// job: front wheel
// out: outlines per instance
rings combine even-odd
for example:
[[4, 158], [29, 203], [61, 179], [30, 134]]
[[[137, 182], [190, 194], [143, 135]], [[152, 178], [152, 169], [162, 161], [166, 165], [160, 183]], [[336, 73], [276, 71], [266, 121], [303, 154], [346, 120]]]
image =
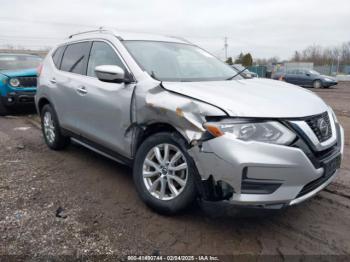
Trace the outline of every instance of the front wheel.
[[319, 80], [315, 80], [313, 83], [313, 87], [317, 89], [318, 88], [322, 88], [323, 86], [321, 81]]
[[171, 133], [158, 133], [146, 139], [142, 144], [137, 152], [134, 164], [133, 177], [136, 188], [143, 201], [151, 208], [161, 213], [172, 214], [176, 213], [186, 208], [195, 201], [197, 193], [195, 183], [195, 166], [185, 147], [185, 141], [179, 135]]

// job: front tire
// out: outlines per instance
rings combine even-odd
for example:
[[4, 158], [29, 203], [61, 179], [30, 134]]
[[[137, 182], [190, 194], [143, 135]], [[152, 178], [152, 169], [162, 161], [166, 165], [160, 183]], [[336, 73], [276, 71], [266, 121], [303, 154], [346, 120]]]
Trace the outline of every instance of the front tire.
[[41, 122], [42, 130], [45, 141], [49, 148], [53, 149], [54, 150], [59, 150], [63, 149], [69, 144], [70, 140], [70, 138], [63, 135], [62, 136], [61, 130], [56, 113], [52, 106], [50, 104], [46, 104], [41, 111]]
[[136, 188], [141, 199], [151, 208], [160, 213], [167, 214], [175, 214], [189, 207], [195, 200], [197, 193], [195, 182], [196, 169], [193, 161], [187, 152], [186, 143], [183, 138], [176, 134], [172, 133], [158, 133], [146, 139], [139, 148], [136, 155], [133, 171], [133, 177]]

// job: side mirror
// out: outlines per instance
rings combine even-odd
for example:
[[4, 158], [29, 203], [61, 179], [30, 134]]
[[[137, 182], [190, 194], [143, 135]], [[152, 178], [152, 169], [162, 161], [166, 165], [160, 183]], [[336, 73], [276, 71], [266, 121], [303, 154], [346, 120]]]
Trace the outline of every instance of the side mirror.
[[95, 68], [95, 73], [97, 77], [100, 81], [108, 82], [121, 83], [126, 82], [129, 80], [125, 78], [125, 74], [124, 70], [120, 67], [115, 65], [101, 65], [96, 67]]
[[306, 76], [310, 76], [310, 73], [306, 73]]

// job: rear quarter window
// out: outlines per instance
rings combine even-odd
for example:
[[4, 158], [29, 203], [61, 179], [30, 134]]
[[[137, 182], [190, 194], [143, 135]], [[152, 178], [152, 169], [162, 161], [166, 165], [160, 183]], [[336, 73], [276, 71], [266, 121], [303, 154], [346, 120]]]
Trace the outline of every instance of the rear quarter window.
[[82, 43], [78, 43], [67, 45], [67, 46], [64, 52], [62, 60], [60, 70], [70, 72], [78, 74], [86, 75], [87, 68], [87, 64], [89, 56], [91, 46], [91, 42], [80, 42]]

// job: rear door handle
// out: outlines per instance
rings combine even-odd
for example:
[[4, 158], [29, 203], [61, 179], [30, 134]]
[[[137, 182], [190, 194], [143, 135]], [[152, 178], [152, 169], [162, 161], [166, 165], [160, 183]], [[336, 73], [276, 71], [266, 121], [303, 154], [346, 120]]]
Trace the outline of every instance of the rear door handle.
[[53, 78], [51, 80], [50, 78], [50, 82], [53, 84], [56, 84], [56, 80], [57, 79]]
[[78, 93], [84, 95], [88, 93], [85, 87], [84, 86], [77, 89], [77, 91]]

